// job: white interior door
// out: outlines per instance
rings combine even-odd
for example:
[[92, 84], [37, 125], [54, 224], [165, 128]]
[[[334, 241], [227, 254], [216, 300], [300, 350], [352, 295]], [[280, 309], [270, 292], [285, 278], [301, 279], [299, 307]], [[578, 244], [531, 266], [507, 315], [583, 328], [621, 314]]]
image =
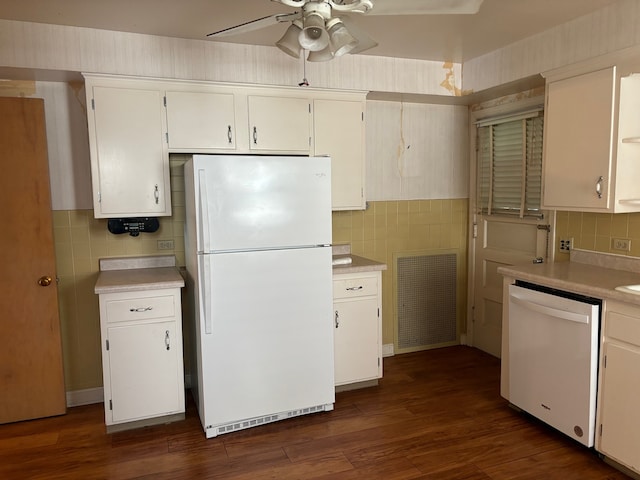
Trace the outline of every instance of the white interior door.
[[523, 219], [500, 216], [477, 215], [477, 234], [474, 239], [474, 251], [473, 302], [471, 332], [471, 344], [476, 347], [497, 357], [501, 356], [503, 285], [503, 277], [496, 271], [500, 266], [532, 263], [540, 258], [546, 261], [547, 256], [548, 230], [538, 226], [547, 226], [548, 220]]

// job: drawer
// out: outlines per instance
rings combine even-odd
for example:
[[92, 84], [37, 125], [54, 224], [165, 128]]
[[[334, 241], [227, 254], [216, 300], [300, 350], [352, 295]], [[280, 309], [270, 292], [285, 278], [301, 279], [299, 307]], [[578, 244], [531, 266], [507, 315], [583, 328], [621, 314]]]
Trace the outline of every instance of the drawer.
[[337, 279], [333, 280], [333, 299], [378, 295], [378, 280], [377, 276], [367, 276], [365, 277], [359, 277], [343, 279]]
[[174, 295], [165, 295], [163, 296], [145, 297], [117, 300], [109, 300], [106, 304], [106, 310], [107, 322], [111, 323], [162, 318], [175, 317], [176, 313], [176, 304]]
[[640, 319], [633, 317], [614, 311], [608, 311], [606, 318], [606, 337], [635, 345], [640, 347]]

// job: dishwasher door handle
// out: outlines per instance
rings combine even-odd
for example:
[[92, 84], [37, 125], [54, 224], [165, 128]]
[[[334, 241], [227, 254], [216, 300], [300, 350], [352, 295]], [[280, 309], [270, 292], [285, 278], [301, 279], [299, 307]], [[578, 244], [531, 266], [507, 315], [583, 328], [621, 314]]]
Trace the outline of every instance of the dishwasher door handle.
[[519, 305], [530, 310], [546, 315], [565, 320], [587, 324], [589, 323], [589, 316], [584, 314], [572, 312], [543, 305], [536, 303], [529, 299], [523, 298], [512, 292], [510, 295], [510, 300]]

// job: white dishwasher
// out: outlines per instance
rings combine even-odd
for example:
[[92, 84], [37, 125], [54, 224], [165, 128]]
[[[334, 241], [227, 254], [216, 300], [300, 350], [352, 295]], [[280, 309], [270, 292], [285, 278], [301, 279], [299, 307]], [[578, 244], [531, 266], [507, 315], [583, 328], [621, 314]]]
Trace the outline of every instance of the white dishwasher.
[[527, 412], [588, 447], [594, 446], [598, 353], [598, 340], [601, 300], [516, 280], [516, 285], [509, 285], [509, 327], [508, 342], [509, 380], [509, 402]]

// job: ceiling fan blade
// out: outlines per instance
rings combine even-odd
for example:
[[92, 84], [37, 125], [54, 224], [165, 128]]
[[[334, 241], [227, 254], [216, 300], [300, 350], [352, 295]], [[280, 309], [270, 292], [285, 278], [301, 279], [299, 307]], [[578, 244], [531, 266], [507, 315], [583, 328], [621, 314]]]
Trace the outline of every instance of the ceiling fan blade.
[[474, 14], [478, 12], [483, 0], [375, 0], [373, 9], [366, 14], [369, 15], [422, 15], [445, 14]]
[[272, 26], [283, 22], [292, 21], [301, 17], [301, 13], [297, 11], [292, 13], [277, 14], [260, 18], [215, 32], [208, 34], [207, 37], [221, 37], [241, 34]]
[[348, 52], [350, 54], [356, 54], [372, 48], [379, 44], [372, 38], [362, 29], [353, 21], [345, 16], [346, 17], [341, 17], [341, 19], [347, 28], [349, 32], [358, 42], [354, 48]]

